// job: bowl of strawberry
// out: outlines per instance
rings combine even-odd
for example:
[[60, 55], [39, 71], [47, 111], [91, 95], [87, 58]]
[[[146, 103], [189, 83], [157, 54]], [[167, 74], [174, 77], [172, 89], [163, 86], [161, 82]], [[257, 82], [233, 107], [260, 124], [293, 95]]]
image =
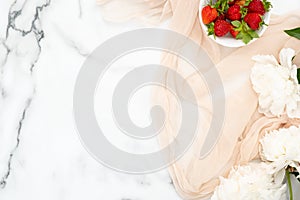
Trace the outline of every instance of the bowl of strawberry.
[[272, 8], [272, 4], [267, 0], [210, 0], [209, 2], [206, 0], [200, 0], [200, 7], [199, 11], [200, 23], [205, 33], [211, 38], [219, 44], [229, 47], [239, 47], [247, 45], [254, 41], [261, 36], [265, 31], [269, 22], [270, 18], [270, 9]]

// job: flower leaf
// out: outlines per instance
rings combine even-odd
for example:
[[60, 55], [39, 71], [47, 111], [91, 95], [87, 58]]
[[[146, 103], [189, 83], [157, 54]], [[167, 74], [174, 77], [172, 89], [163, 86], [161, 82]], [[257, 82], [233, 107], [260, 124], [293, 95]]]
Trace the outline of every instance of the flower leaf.
[[297, 28], [289, 30], [285, 30], [284, 32], [291, 36], [296, 38], [299, 39], [300, 39], [300, 27], [298, 28]]
[[300, 68], [297, 69], [297, 74], [298, 84], [300, 84]]

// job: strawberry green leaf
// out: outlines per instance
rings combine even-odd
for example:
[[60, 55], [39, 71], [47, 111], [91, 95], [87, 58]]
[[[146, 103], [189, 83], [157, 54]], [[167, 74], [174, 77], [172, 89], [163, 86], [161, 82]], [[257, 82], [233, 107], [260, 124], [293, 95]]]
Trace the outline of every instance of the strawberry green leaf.
[[237, 36], [236, 35], [236, 39], [242, 40], [245, 44], [247, 44], [254, 38], [258, 38], [259, 36], [256, 31], [252, 30], [245, 21], [231, 21], [232, 25], [235, 27], [234, 30], [239, 32]]
[[238, 33], [238, 36], [237, 34], [236, 39], [242, 39], [243, 37], [243, 33], [239, 32], [241, 33]]
[[242, 41], [246, 44], [248, 44], [252, 39], [252, 37], [247, 33], [243, 34], [243, 36]]
[[248, 8], [246, 7], [242, 7], [240, 11], [241, 15], [242, 13], [242, 18], [244, 18], [247, 14], [248, 12]]
[[264, 26], [268, 26], [268, 24], [266, 24], [263, 20], [263, 18], [259, 25], [260, 27]]
[[291, 36], [296, 38], [299, 39], [300, 39], [300, 27], [298, 28], [297, 28], [289, 30], [285, 30], [284, 32]]
[[210, 22], [212, 23], [206, 25], [208, 29], [208, 30], [207, 33], [208, 31], [208, 36], [213, 35], [215, 35], [214, 28], [214, 22]]
[[244, 6], [248, 6], [251, 2], [253, 0], [246, 0]]
[[261, 22], [259, 23], [259, 27], [266, 26], [267, 26], [269, 25], [264, 22], [264, 19], [261, 15]]
[[218, 0], [213, 7], [216, 8], [219, 13], [224, 14], [229, 7], [229, 1], [231, 0]]
[[263, 2], [264, 8], [266, 12], [269, 12], [272, 7], [273, 7], [271, 3], [272, 2], [270, 2], [266, 0], [261, 1]]
[[252, 30], [248, 25], [246, 22], [242, 21], [242, 23], [243, 31], [248, 32], [248, 31], [252, 31]]
[[256, 31], [249, 31], [248, 34], [253, 38], [259, 38], [259, 36]]
[[233, 21], [230, 23], [235, 27], [240, 27], [241, 26], [241, 22], [237, 20]]

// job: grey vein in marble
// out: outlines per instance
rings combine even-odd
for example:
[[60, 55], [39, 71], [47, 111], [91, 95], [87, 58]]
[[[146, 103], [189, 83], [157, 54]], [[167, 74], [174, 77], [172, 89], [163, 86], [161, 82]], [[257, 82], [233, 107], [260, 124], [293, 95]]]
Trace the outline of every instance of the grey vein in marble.
[[[32, 74], [35, 66], [39, 58], [41, 51], [42, 51], [40, 43], [44, 36], [44, 31], [38, 27], [38, 23], [40, 19], [39, 17], [44, 8], [49, 7], [51, 0], [47, 0], [46, 3], [35, 7], [35, 11], [33, 19], [31, 22], [31, 26], [29, 30], [24, 30], [15, 26], [15, 22], [18, 17], [22, 15], [23, 8], [27, 2], [26, 0], [20, 10], [14, 10], [14, 6], [15, 6], [18, 0], [15, 0], [10, 7], [8, 15], [8, 23], [6, 29], [6, 39], [1, 43], [5, 48], [7, 52], [1, 64], [1, 74], [3, 74], [3, 69], [6, 63], [11, 50], [6, 43], [10, 36], [10, 31], [12, 30], [21, 33], [23, 37], [31, 33], [35, 36], [38, 47], [38, 52], [36, 56], [33, 60], [30, 67], [30, 73]], [[26, 103], [22, 112], [21, 117], [19, 120], [17, 130], [16, 143], [11, 151], [7, 164], [7, 170], [3, 177], [0, 180], [0, 188], [5, 188], [8, 179], [12, 170], [12, 166], [11, 168], [13, 158], [19, 146], [20, 142], [20, 138], [24, 121], [28, 110], [33, 99], [33, 95], [25, 99]], [[5, 98], [5, 92], [4, 88], [1, 88], [1, 93], [3, 98]]]
[[11, 153], [10, 152], [8, 163], [7, 165], [8, 169], [6, 173], [0, 182], [0, 188], [5, 188], [7, 181], [8, 178], [11, 172], [11, 165], [14, 154], [19, 146], [20, 142], [20, 137], [23, 124], [24, 118], [25, 120], [27, 110], [28, 110], [31, 103], [32, 99], [29, 99], [26, 106], [23, 111], [21, 119], [19, 122], [19, 124], [18, 128], [16, 141], [17, 141], [15, 146]]

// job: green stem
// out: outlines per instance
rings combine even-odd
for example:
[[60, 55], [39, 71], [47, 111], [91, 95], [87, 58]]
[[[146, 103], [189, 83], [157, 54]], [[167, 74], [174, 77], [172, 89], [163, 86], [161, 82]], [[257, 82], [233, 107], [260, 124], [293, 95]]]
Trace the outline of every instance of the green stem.
[[293, 192], [291, 180], [290, 173], [288, 169], [286, 169], [286, 176], [289, 190], [290, 198], [290, 200], [293, 200]]

